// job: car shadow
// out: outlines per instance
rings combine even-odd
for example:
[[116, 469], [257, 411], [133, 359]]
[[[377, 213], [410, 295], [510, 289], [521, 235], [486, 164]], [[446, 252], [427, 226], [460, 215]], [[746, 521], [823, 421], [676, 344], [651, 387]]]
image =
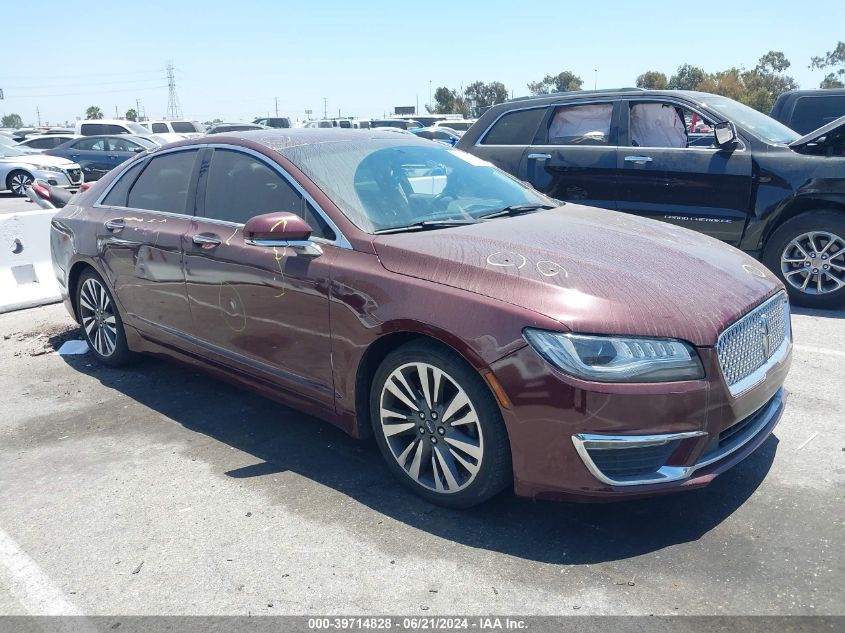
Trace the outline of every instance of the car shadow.
[[444, 509], [424, 502], [398, 484], [385, 466], [374, 441], [357, 441], [329, 424], [177, 364], [149, 357], [126, 369], [105, 368], [88, 355], [61, 357], [75, 370], [95, 377], [105, 386], [119, 392], [193, 432], [200, 433], [255, 457], [259, 463], [218, 474], [237, 479], [250, 479], [276, 503], [295, 506], [298, 513], [313, 512], [316, 519], [324, 521], [336, 514], [278, 490], [272, 475], [290, 471], [341, 493], [381, 514], [447, 540], [530, 560], [558, 564], [592, 564], [631, 558], [677, 544], [695, 541], [733, 514], [758, 488], [772, 465], [778, 442], [773, 435], [752, 456], [718, 478], [707, 488], [641, 500], [602, 504], [559, 503], [518, 498], [508, 491], [478, 507], [463, 511]]
[[790, 308], [793, 315], [798, 315], [819, 317], [840, 319], [845, 318], [845, 309], [827, 310], [808, 308], [797, 306], [791, 306]]

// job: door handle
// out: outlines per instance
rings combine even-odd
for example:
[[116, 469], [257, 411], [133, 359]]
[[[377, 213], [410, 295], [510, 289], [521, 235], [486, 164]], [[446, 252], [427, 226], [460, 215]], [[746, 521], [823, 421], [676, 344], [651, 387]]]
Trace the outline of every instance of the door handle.
[[633, 156], [626, 156], [624, 159], [625, 162], [632, 162], [638, 164], [645, 164], [653, 161], [652, 157], [646, 156], [637, 156], [631, 155]]
[[112, 232], [119, 232], [125, 228], [125, 222], [123, 218], [119, 218], [107, 220], [104, 224], [106, 229]]
[[203, 248], [213, 248], [221, 243], [221, 239], [213, 236], [202, 234], [196, 234], [192, 236], [192, 242], [197, 245]]
[[533, 154], [528, 154], [527, 158], [529, 159], [540, 160], [546, 160], [551, 159], [551, 155], [550, 154], [538, 153], [531, 153]]

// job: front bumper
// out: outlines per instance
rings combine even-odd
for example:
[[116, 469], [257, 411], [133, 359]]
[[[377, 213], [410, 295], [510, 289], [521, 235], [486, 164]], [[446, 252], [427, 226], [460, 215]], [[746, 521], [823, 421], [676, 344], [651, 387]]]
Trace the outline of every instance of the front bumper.
[[32, 173], [35, 179], [42, 180], [54, 186], [65, 188], [76, 188], [81, 186], [84, 181], [82, 171], [79, 165], [73, 165], [60, 171], [44, 170], [33, 170]]
[[[633, 384], [603, 384], [582, 382], [553, 369], [528, 346], [495, 363], [491, 369], [510, 400], [511, 408], [502, 410], [511, 442], [516, 493], [523, 496], [581, 500], [605, 500], [624, 499], [704, 486], [716, 476], [746, 458], [766, 440], [782, 416], [785, 398], [782, 386], [791, 362], [791, 343], [786, 354], [773, 365], [761, 382], [737, 397], [732, 396], [722, 376], [715, 348], [699, 348], [706, 375], [704, 380], [669, 383]], [[630, 453], [623, 452], [622, 443], [635, 450]]]

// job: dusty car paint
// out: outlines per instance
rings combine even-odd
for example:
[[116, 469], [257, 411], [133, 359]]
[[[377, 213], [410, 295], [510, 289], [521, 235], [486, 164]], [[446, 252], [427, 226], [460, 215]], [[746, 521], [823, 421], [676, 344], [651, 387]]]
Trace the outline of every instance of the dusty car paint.
[[[243, 232], [203, 218], [94, 206], [117, 173], [77, 196], [53, 221], [52, 245], [55, 268], [70, 312], [77, 315], [70, 297], [81, 266], [92, 266], [114, 290], [132, 350], [170, 357], [325, 419], [357, 437], [371, 434], [367, 411], [368, 379], [384, 350], [420, 335], [452, 347], [482, 375], [490, 373], [503, 389], [509, 402], [500, 403], [512, 446], [516, 492], [533, 496], [636, 495], [701, 485], [752, 451], [771, 432], [781, 413], [742, 451], [685, 481], [625, 490], [609, 488], [591, 477], [573, 451], [572, 434], [585, 430], [634, 434], [695, 430], [718, 431], [758, 409], [776, 395], [790, 364], [789, 355], [750, 391], [735, 399], [728, 392], [712, 347], [724, 327], [783, 287], [752, 259], [709, 238], [669, 226], [574, 205], [526, 216], [427, 233], [372, 236], [356, 228], [310, 180], [275, 150], [292, 141], [280, 133], [215, 138], [215, 142], [252, 149], [277, 162], [318, 202], [340, 229], [349, 245], [326, 243], [321, 257], [305, 258], [290, 250], [252, 246], [245, 242]], [[670, 336], [696, 344], [706, 371], [705, 379], [674, 383], [601, 385], [577, 380], [553, 369], [528, 346], [521, 332], [527, 327], [550, 330]], [[214, 257], [189, 239], [197, 233], [222, 239]], [[672, 459], [692, 460], [703, 450], [702, 442], [687, 442]], [[117, 232], [106, 229], [105, 222], [121, 217], [126, 225]], [[201, 145], [187, 140], [173, 147]], [[637, 272], [647, 268], [650, 279]]]

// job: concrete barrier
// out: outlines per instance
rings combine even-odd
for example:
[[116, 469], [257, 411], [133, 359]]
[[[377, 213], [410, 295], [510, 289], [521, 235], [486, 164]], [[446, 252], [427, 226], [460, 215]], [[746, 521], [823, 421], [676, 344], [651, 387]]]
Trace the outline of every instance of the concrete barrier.
[[61, 299], [59, 287], [56, 281], [52, 266], [50, 251], [50, 221], [57, 211], [53, 210], [44, 210], [0, 215], [0, 313], [57, 302]]

